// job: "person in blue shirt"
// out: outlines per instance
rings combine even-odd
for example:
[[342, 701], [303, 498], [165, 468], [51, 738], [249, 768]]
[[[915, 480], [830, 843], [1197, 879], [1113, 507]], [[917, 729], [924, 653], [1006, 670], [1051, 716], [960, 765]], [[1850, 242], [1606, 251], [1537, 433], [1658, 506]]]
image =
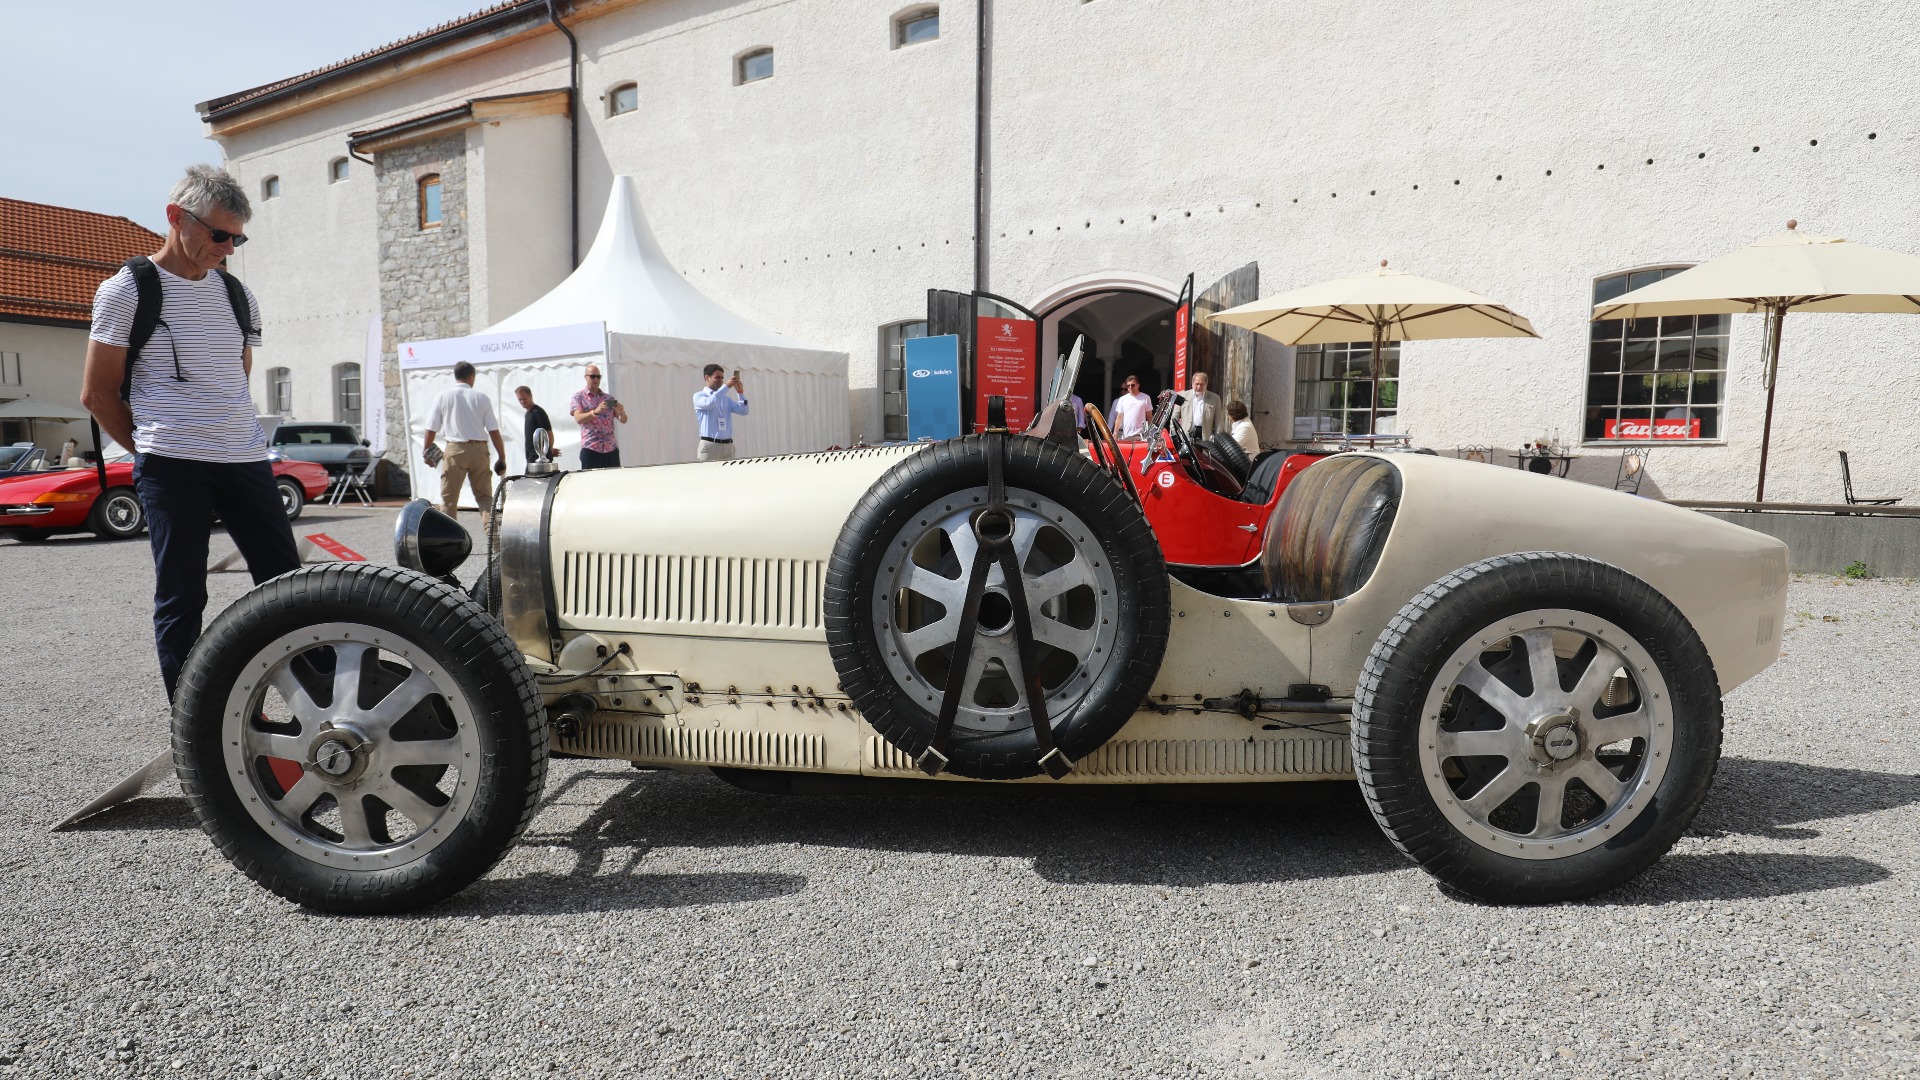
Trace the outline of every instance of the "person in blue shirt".
[[729, 380], [721, 364], [707, 364], [703, 370], [705, 387], [693, 395], [693, 404], [697, 419], [699, 438], [698, 461], [729, 461], [735, 457], [732, 423], [732, 415], [749, 413], [742, 382], [736, 371]]

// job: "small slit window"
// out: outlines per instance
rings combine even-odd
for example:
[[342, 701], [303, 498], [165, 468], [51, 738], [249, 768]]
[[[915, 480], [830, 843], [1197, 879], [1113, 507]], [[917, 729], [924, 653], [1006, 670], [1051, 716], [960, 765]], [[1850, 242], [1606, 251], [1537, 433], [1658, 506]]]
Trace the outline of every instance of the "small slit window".
[[923, 6], [909, 9], [896, 16], [894, 22], [894, 47], [899, 47], [937, 40], [940, 35], [938, 6]]
[[350, 168], [349, 159], [345, 157], [332, 159], [328, 168], [328, 178], [330, 183], [339, 183], [348, 179]]
[[261, 196], [263, 200], [273, 199], [279, 197], [281, 190], [280, 178], [276, 175], [264, 178], [261, 183]]
[[742, 84], [771, 78], [774, 72], [774, 56], [772, 48], [762, 48], [747, 52], [739, 56], [736, 61], [736, 83]]
[[442, 180], [439, 174], [430, 174], [419, 181], [419, 220], [421, 228], [438, 227], [442, 221]]
[[637, 84], [627, 83], [614, 87], [607, 95], [607, 112], [610, 117], [635, 111], [637, 107]]

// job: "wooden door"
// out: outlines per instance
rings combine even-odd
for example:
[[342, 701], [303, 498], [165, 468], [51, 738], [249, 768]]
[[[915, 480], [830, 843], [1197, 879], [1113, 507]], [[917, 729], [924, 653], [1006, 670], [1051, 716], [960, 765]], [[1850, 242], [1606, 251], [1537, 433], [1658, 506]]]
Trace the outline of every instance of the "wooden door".
[[1211, 391], [1218, 395], [1223, 407], [1229, 401], [1239, 399], [1251, 409], [1253, 405], [1254, 371], [1257, 337], [1254, 332], [1236, 327], [1213, 326], [1206, 321], [1207, 315], [1258, 299], [1258, 262], [1245, 265], [1212, 284], [1195, 297], [1190, 332], [1190, 362], [1193, 372], [1207, 372]]

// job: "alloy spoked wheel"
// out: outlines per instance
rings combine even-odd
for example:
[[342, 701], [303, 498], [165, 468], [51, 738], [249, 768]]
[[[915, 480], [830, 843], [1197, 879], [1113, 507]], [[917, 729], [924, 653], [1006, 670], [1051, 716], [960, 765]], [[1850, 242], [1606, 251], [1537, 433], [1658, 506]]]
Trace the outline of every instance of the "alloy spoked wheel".
[[222, 731], [227, 766], [250, 814], [280, 845], [324, 863], [377, 865], [408, 861], [444, 842], [471, 803], [474, 791], [471, 765], [480, 746], [470, 708], [447, 672], [401, 639], [365, 625], [335, 622], [302, 629], [266, 646], [228, 696]]
[[144, 511], [136, 492], [127, 488], [113, 488], [104, 493], [94, 507], [90, 516], [89, 529], [102, 539], [126, 539], [137, 535], [144, 527]]
[[545, 714], [534, 678], [505, 630], [462, 592], [424, 574], [366, 563], [333, 563], [290, 572], [258, 586], [223, 612], [197, 642], [182, 671], [174, 705], [175, 762], [189, 806], [218, 849], [241, 871], [276, 894], [307, 907], [353, 915], [408, 911], [442, 900], [481, 877], [504, 855], [536, 811], [547, 758]]
[[1485, 559], [1447, 574], [1410, 599], [1377, 638], [1356, 686], [1353, 735], [1355, 770], [1370, 809], [1393, 845], [1456, 895], [1494, 903], [1550, 903], [1588, 898], [1619, 886], [1652, 865], [1679, 841], [1707, 795], [1718, 760], [1722, 728], [1720, 691], [1710, 655], [1686, 616], [1650, 584], [1610, 564], [1565, 552], [1522, 552]]
[[[1018, 640], [1005, 571], [996, 563], [990, 566], [970, 655], [954, 656], [970, 569], [980, 543], [976, 527], [1006, 527], [976, 520], [987, 497], [985, 487], [959, 492], [902, 528], [887, 547], [890, 556], [878, 575], [873, 618], [887, 640], [886, 666], [898, 685], [931, 710], [937, 710], [955, 663], [966, 664], [963, 697], [956, 715], [955, 739], [1004, 733], [1029, 723]], [[1079, 517], [1053, 500], [1028, 491], [1008, 490], [1012, 537], [1038, 654], [1039, 675], [1049, 715], [1058, 716], [1076, 705], [1114, 657], [1116, 591], [1112, 567]]]
[[1648, 806], [1670, 763], [1673, 736], [1671, 696], [1663, 676], [1625, 630], [1595, 615], [1563, 609], [1539, 609], [1520, 613], [1481, 629], [1447, 659], [1423, 706], [1420, 759], [1427, 787], [1443, 813], [1466, 837], [1492, 850], [1528, 859], [1549, 859], [1624, 831]]

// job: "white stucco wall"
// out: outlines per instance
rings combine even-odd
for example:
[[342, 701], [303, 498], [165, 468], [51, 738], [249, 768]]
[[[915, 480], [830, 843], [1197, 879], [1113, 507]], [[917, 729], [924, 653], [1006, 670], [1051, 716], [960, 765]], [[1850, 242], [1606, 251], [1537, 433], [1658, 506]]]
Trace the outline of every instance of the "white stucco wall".
[[[0, 401], [25, 398], [70, 406], [79, 405], [88, 329], [8, 322], [0, 319], [0, 353], [20, 354], [21, 384], [0, 384]], [[84, 422], [65, 424], [37, 421], [32, 425], [31, 438], [50, 453], [57, 453], [65, 439], [73, 438], [83, 446], [91, 446], [88, 425]]]
[[[1531, 317], [1543, 340], [1411, 343], [1403, 350], [1402, 426], [1430, 445], [1515, 444], [1581, 425], [1591, 279], [1635, 266], [1704, 260], [1776, 231], [1792, 216], [1807, 230], [1920, 254], [1920, 222], [1908, 209], [1920, 138], [1903, 107], [1920, 26], [1870, 17], [1840, 0], [1572, 5], [1546, 0], [1496, 4], [1030, 1], [996, 5], [992, 88], [990, 289], [1028, 303], [1073, 279], [1109, 270], [1204, 283], [1256, 259], [1265, 295], [1390, 261], [1392, 265], [1489, 294]], [[808, 344], [850, 352], [856, 431], [877, 432], [876, 327], [923, 313], [925, 288], [970, 286], [974, 5], [946, 5], [940, 41], [894, 50], [889, 31], [897, 0], [655, 0], [576, 24], [583, 48], [582, 230], [590, 237], [614, 173], [637, 175], [662, 246], [694, 283], [741, 314]], [[1807, 315], [1788, 318], [1768, 495], [1778, 500], [1838, 498], [1836, 448], [1852, 450], [1859, 486], [1920, 496], [1920, 467], [1904, 451], [1920, 437], [1920, 319]], [[563, 41], [551, 34], [236, 138], [228, 148], [248, 177], [280, 171], [287, 213], [306, 197], [288, 175], [322, 179], [346, 132], [486, 93], [562, 84]], [[281, 264], [241, 272], [273, 283], [269, 346], [321, 357], [329, 320], [374, 296], [371, 228], [344, 211], [325, 226], [273, 220], [247, 256]], [[1655, 483], [1669, 496], [1750, 497], [1760, 430], [1759, 319], [1735, 319], [1721, 444], [1665, 447], [1653, 459]], [[1287, 350], [1263, 349], [1255, 408], [1286, 408], [1292, 392]], [[773, 79], [734, 86], [732, 58], [763, 44], [776, 49]], [[609, 119], [598, 96], [628, 79], [639, 83], [639, 110]], [[306, 258], [325, 265], [306, 297], [278, 297]], [[310, 320], [311, 339], [275, 318]]]

